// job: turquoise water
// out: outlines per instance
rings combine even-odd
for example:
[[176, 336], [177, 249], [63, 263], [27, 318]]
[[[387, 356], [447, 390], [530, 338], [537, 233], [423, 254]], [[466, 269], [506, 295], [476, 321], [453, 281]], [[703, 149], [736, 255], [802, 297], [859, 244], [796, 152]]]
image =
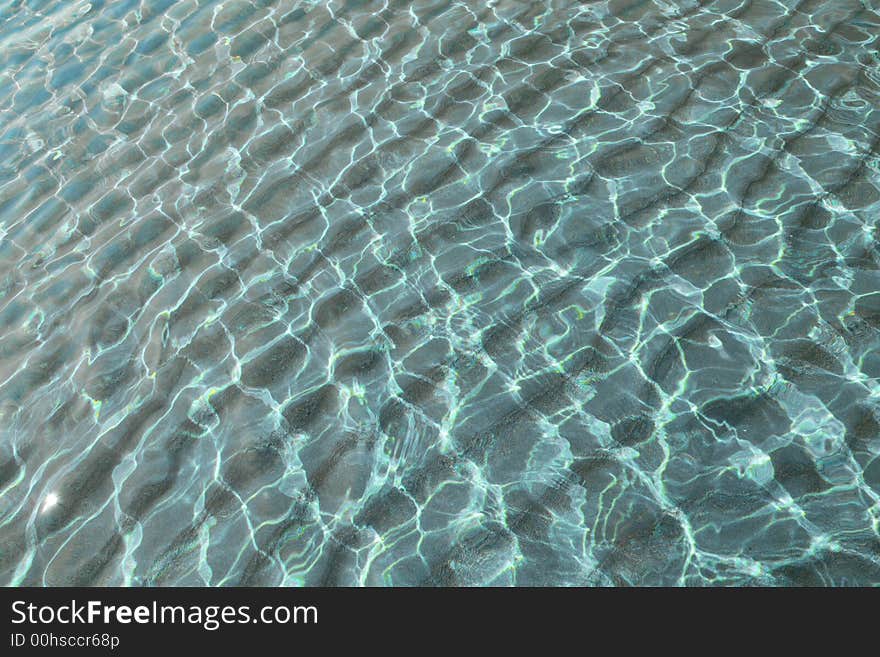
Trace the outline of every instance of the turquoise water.
[[877, 229], [880, 204], [880, 8], [875, 1], [513, 1], [1, 1], [0, 9], [0, 583], [18, 585], [880, 585], [880, 270]]

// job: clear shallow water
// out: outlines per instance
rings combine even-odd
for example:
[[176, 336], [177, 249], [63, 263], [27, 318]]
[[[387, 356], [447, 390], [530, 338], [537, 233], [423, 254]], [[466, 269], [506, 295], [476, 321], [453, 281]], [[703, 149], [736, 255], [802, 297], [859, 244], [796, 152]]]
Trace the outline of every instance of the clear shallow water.
[[166, 2], [3, 2], [0, 14], [0, 567], [3, 584], [262, 585], [607, 585], [880, 584], [880, 255], [877, 248], [880, 14], [874, 1], [664, 2]]

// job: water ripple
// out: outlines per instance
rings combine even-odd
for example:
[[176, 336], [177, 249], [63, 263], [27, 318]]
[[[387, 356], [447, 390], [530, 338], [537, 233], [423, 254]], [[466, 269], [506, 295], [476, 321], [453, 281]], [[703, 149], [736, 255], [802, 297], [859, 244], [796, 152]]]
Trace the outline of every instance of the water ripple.
[[880, 9], [873, 0], [422, 1], [3, 0], [0, 14], [0, 576], [13, 585], [880, 585], [880, 265], [876, 229], [880, 200]]

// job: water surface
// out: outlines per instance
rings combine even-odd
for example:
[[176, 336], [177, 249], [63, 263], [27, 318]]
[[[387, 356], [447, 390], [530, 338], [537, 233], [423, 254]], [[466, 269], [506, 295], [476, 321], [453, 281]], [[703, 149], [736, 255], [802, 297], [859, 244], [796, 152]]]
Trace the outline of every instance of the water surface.
[[126, 0], [108, 2], [4, 0], [0, 16], [0, 582], [33, 585], [862, 585], [880, 583], [880, 258], [876, 236], [880, 201], [880, 14], [875, 0], [340, 1]]

